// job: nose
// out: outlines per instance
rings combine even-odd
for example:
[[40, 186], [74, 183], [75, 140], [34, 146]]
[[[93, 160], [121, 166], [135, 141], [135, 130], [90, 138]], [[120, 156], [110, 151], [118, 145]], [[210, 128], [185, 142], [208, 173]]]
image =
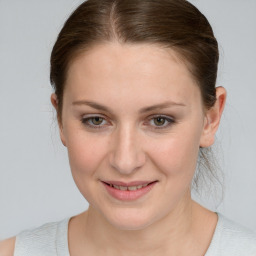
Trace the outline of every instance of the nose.
[[114, 132], [111, 142], [111, 146], [112, 144], [110, 155], [109, 157], [111, 166], [117, 170], [120, 174], [127, 175], [131, 174], [137, 170], [145, 164], [146, 158], [142, 148], [143, 148], [142, 141], [139, 140], [139, 135], [135, 128], [129, 127], [128, 126], [120, 128]]

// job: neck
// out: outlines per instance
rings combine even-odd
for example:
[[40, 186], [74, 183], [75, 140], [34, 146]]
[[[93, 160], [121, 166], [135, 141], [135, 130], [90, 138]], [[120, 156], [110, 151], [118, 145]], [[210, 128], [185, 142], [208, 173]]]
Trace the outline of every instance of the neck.
[[[121, 255], [134, 255], [146, 256], [155, 255], [183, 255], [187, 247], [191, 249], [191, 245], [194, 244], [195, 237], [193, 232], [195, 224], [195, 203], [192, 201], [189, 193], [170, 213], [160, 220], [145, 228], [140, 230], [120, 230], [113, 226], [106, 220], [102, 214], [92, 207], [90, 206], [84, 217], [85, 216], [87, 244], [94, 244], [94, 248], [101, 248], [104, 255]], [[97, 255], [102, 255], [99, 251]]]

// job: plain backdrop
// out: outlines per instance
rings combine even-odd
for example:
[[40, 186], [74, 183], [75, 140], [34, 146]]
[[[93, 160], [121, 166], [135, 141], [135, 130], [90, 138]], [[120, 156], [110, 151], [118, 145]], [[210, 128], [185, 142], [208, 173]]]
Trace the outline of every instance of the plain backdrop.
[[[60, 142], [54, 113], [50, 103], [50, 95], [52, 91], [49, 81], [49, 61], [51, 49], [64, 22], [75, 7], [83, 1], [75, 0], [0, 0], [0, 239], [15, 235], [22, 230], [38, 226], [51, 221], [57, 221], [85, 210], [89, 206], [76, 187], [71, 175], [66, 150]], [[256, 75], [256, 0], [191, 0], [206, 16], [211, 23], [220, 46], [221, 55], [217, 85], [224, 86], [228, 92], [228, 98], [221, 126], [217, 136], [220, 150], [218, 152], [222, 168], [226, 178], [225, 185], [225, 198], [217, 210], [232, 219], [252, 229], [256, 229], [256, 169], [255, 165], [256, 153]], [[207, 200], [201, 199], [207, 204]]]

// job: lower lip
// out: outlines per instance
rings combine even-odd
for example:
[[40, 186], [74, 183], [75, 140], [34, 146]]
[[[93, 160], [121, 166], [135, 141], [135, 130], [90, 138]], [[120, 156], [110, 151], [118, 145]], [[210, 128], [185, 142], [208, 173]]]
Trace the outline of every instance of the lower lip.
[[140, 198], [149, 192], [157, 182], [154, 182], [150, 184], [145, 187], [133, 191], [125, 190], [125, 191], [117, 189], [106, 184], [107, 183], [102, 182], [109, 194], [116, 199], [124, 201], [131, 201], [136, 200]]

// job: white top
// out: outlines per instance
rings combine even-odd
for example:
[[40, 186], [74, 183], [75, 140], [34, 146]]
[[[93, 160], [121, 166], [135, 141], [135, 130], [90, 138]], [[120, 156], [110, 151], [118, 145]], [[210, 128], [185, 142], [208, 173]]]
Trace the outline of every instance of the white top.
[[[61, 221], [48, 223], [36, 228], [24, 231], [18, 234], [16, 238], [15, 249], [14, 256], [70, 256], [68, 245], [68, 224], [71, 217], [69, 217]], [[218, 213], [218, 222], [209, 248], [205, 256], [256, 256], [256, 233], [253, 232], [237, 224]]]

